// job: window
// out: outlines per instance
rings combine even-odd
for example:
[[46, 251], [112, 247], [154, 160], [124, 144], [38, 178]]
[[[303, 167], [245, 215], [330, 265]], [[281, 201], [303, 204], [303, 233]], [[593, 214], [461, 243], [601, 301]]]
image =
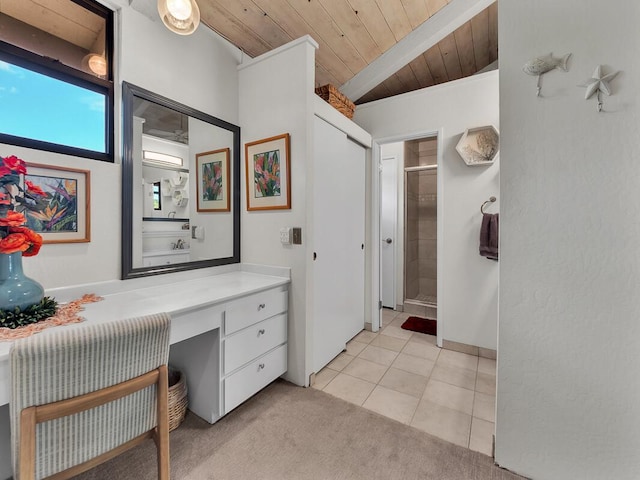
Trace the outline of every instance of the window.
[[161, 182], [159, 181], [153, 183], [153, 191], [152, 189], [153, 197], [153, 209], [156, 210], [162, 210], [161, 199]]
[[0, 15], [0, 127], [0, 142], [106, 161], [113, 161], [113, 88], [112, 75], [113, 13], [93, 0], [64, 0], [44, 2], [37, 0], [3, 0]]

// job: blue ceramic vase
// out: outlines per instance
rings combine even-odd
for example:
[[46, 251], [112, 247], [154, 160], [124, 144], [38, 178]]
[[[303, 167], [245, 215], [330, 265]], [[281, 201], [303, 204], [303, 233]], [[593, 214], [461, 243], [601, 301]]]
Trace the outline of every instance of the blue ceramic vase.
[[12, 310], [18, 307], [22, 310], [32, 305], [39, 303], [44, 298], [44, 289], [38, 282], [24, 275], [22, 264], [22, 251], [9, 254], [0, 254], [0, 310]]

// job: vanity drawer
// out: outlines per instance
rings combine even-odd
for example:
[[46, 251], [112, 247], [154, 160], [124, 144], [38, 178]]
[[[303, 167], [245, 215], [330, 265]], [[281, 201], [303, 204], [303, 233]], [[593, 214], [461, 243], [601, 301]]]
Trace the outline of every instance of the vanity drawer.
[[282, 345], [276, 349], [257, 359], [224, 380], [224, 415], [287, 371], [287, 345]]
[[228, 335], [265, 319], [286, 311], [288, 306], [288, 296], [287, 291], [277, 290], [271, 290], [251, 295], [235, 302], [230, 303], [225, 312], [225, 334]]
[[235, 370], [254, 358], [267, 352], [273, 348], [287, 342], [287, 314], [281, 314], [253, 325], [226, 338], [224, 342], [224, 372], [227, 374]]

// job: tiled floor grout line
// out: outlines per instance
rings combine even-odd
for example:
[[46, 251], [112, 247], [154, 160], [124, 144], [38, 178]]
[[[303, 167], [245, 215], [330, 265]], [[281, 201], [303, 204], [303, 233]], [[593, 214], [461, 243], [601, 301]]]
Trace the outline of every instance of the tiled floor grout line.
[[[471, 419], [466, 435], [459, 439], [464, 441], [465, 446], [470, 450], [474, 419], [496, 424], [475, 415], [478, 390], [480, 367], [480, 357], [476, 355], [475, 368], [470, 369], [455, 362], [439, 363], [442, 352], [446, 350], [432, 343], [432, 339], [425, 340], [420, 333], [413, 332], [406, 338], [394, 335], [401, 326], [400, 320], [403, 313], [398, 312], [391, 319], [381, 321], [381, 327], [378, 332], [373, 332], [373, 338], [369, 335], [363, 335], [360, 340], [356, 338], [359, 334], [349, 341], [348, 344], [358, 343], [362, 347], [356, 355], [351, 354], [345, 349], [342, 353], [352, 357], [350, 361], [339, 370], [332, 370], [336, 373], [333, 378], [326, 383], [321, 390], [325, 390], [340, 374], [372, 384], [373, 388], [359, 405], [369, 410], [365, 405], [371, 398], [378, 386], [390, 391], [408, 396], [417, 400], [415, 408], [405, 411], [411, 414], [407, 422], [400, 421], [408, 426], [412, 426], [429, 385], [436, 385], [432, 382], [442, 383], [455, 388], [472, 392], [470, 413], [466, 411], [436, 402], [436, 405], [461, 415], [468, 415]], [[424, 388], [419, 396], [397, 389], [392, 386], [385, 386], [380, 383], [390, 372], [392, 368], [404, 373], [424, 378]], [[344, 371], [356, 358], [385, 368], [378, 380], [374, 382], [346, 372]], [[438, 379], [434, 378], [434, 372], [437, 367], [473, 372], [474, 380], [471, 388], [461, 384], [446, 375], [443, 377], [441, 373]], [[426, 376], [410, 368], [406, 369], [394, 365], [400, 355], [416, 360], [433, 362], [433, 366]], [[389, 364], [378, 362], [361, 356], [368, 346], [391, 352], [396, 355]], [[433, 359], [428, 351], [421, 352], [416, 344], [432, 346], [437, 347], [437, 353]], [[381, 338], [380, 335], [387, 337], [386, 346], [379, 343], [373, 344], [376, 340]], [[410, 344], [414, 345], [410, 353], [404, 352]], [[385, 329], [391, 326], [395, 328], [388, 333], [384, 333]], [[370, 410], [385, 416], [380, 410]], [[378, 400], [374, 400], [371, 406], [374, 408]], [[484, 442], [481, 436], [477, 441]], [[395, 346], [389, 339], [394, 339]], [[491, 372], [481, 372], [486, 375]], [[400, 347], [397, 345], [402, 342]]]
[[[473, 419], [478, 417], [474, 417], [473, 413], [474, 413], [475, 400], [477, 392], [478, 377], [479, 369], [479, 356], [476, 364], [474, 385], [473, 389], [467, 389], [464, 387], [459, 387], [473, 392], [472, 407], [470, 417], [471, 417], [471, 421], [469, 425], [469, 431], [467, 436], [466, 447], [470, 449], [470, 444], [473, 425]], [[424, 391], [418, 401], [418, 404], [414, 410], [411, 419], [408, 424], [411, 425], [417, 412], [419, 406], [423, 399], [429, 384], [432, 379], [433, 372], [438, 364], [438, 360], [442, 351], [442, 347], [438, 347], [439, 351], [437, 356], [433, 361], [434, 365], [430, 372], [426, 382]], [[411, 339], [416, 334], [412, 334], [403, 348], [399, 353], [403, 353], [402, 352]], [[389, 323], [389, 325], [393, 323], [398, 316], [397, 314]], [[382, 334], [382, 330], [377, 333]], [[454, 385], [447, 382], [443, 382], [452, 385]]]
[[433, 362], [433, 368], [430, 370], [429, 375], [421, 396], [420, 397], [417, 405], [415, 410], [414, 411], [411, 419], [409, 423], [410, 426], [414, 419], [419, 406], [423, 399], [430, 380], [437, 363], [437, 361], [439, 357], [441, 352], [441, 348], [439, 347], [440, 349]]

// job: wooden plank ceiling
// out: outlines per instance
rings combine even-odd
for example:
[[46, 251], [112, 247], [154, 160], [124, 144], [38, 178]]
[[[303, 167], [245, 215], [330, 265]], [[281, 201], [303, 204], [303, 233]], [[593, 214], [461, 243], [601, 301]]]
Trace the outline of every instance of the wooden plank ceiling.
[[[445, 6], [450, 0], [198, 0], [202, 22], [253, 58], [307, 34], [311, 35], [320, 45], [316, 55], [316, 82], [318, 86], [330, 83], [339, 87]], [[497, 1], [381, 83], [359, 99], [351, 99], [363, 103], [473, 75], [497, 60]]]

